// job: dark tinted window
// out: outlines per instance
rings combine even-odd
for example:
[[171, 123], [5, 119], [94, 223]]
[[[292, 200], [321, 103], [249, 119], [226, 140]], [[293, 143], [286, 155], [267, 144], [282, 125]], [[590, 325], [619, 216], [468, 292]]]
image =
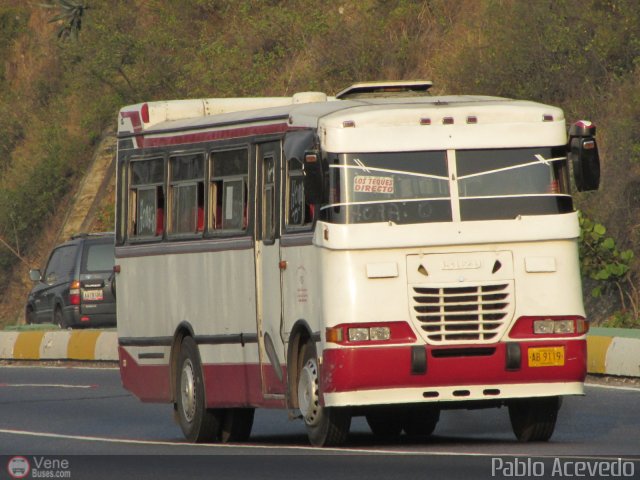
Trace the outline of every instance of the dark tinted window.
[[304, 187], [304, 170], [303, 163], [295, 157], [287, 161], [286, 205], [286, 223], [287, 227], [299, 227], [310, 226], [313, 219], [314, 208], [306, 202]]
[[366, 223], [391, 221], [400, 224], [451, 221], [452, 215], [446, 152], [442, 151], [417, 152], [363, 153], [335, 155], [329, 162], [329, 204], [322, 207], [321, 218], [338, 223]]
[[68, 245], [56, 249], [51, 256], [46, 269], [44, 277], [46, 282], [50, 284], [69, 280], [72, 276], [77, 254], [77, 245]]
[[99, 272], [112, 271], [114, 264], [114, 245], [111, 243], [89, 243], [85, 246], [82, 267], [83, 272]]
[[538, 215], [566, 213], [573, 210], [572, 200], [569, 194], [566, 151], [564, 147], [538, 147], [534, 148], [479, 150], [464, 150], [456, 151], [456, 164], [460, 202], [461, 220], [511, 219], [521, 215]]
[[135, 161], [131, 163], [132, 176], [131, 183], [133, 185], [140, 185], [162, 183], [164, 174], [164, 163], [162, 159], [150, 159], [152, 160]]
[[170, 160], [171, 166], [171, 177], [172, 181], [198, 180], [204, 178], [204, 156], [201, 154], [196, 154], [192, 155], [188, 155], [176, 157], [172, 157]]

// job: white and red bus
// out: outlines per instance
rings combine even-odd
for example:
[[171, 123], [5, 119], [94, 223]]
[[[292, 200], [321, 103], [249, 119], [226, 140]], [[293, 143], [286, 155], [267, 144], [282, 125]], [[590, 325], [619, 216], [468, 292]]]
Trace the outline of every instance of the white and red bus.
[[373, 433], [381, 435], [430, 435], [443, 409], [507, 407], [515, 435], [520, 441], [546, 440], [552, 435], [562, 396], [583, 394], [588, 323], [582, 303], [578, 253], [579, 224], [570, 193], [570, 162], [577, 190], [598, 189], [599, 165], [594, 126], [581, 120], [568, 130], [562, 110], [538, 103], [485, 96], [430, 96], [430, 82], [358, 83], [331, 97], [313, 91], [283, 98], [211, 99], [151, 102], [124, 107], [119, 113], [116, 218], [116, 277], [120, 367], [123, 385], [143, 401], [172, 403], [184, 434], [191, 441], [240, 441], [249, 438], [255, 407], [282, 408], [303, 421], [313, 445], [335, 445], [346, 441], [352, 416], [365, 416]]

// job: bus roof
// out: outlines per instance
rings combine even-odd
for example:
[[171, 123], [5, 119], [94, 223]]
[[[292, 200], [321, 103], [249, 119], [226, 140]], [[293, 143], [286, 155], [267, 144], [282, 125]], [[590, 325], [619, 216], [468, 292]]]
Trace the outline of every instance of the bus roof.
[[120, 112], [118, 126], [118, 137], [180, 135], [187, 139], [186, 133], [209, 129], [235, 129], [249, 125], [280, 125], [279, 129], [322, 128], [326, 131], [354, 126], [383, 130], [393, 127], [417, 127], [427, 125], [440, 126], [478, 124], [488, 127], [500, 125], [520, 126], [547, 123], [544, 127], [549, 130], [554, 123], [554, 131], [563, 132], [553, 135], [552, 143], [561, 143], [565, 134], [564, 115], [560, 109], [535, 102], [498, 97], [461, 95], [433, 96], [425, 94], [432, 82], [413, 82], [405, 89], [397, 82], [378, 82], [367, 84], [357, 84], [340, 92], [341, 99], [318, 92], [302, 92], [289, 97], [219, 98], [149, 102], [123, 107]]

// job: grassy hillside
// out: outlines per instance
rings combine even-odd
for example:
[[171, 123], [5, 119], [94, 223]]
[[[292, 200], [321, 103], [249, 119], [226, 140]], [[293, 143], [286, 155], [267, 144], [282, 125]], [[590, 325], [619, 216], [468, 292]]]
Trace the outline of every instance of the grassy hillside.
[[[0, 238], [19, 255], [37, 263], [47, 250], [38, 243], [43, 236], [55, 241], [56, 213], [63, 209], [92, 157], [103, 131], [114, 124], [120, 105], [156, 99], [227, 96], [290, 95], [296, 91], [319, 90], [333, 93], [358, 80], [427, 78], [434, 81], [436, 93], [473, 93], [531, 99], [564, 107], [568, 119], [589, 118], [596, 122], [604, 167], [602, 191], [578, 196], [578, 206], [596, 225], [587, 232], [585, 254], [588, 291], [599, 287], [600, 299], [588, 296], [590, 309], [597, 318], [625, 326], [636, 323], [640, 301], [634, 282], [640, 272], [636, 260], [623, 250], [640, 251], [640, 130], [634, 124], [640, 116], [640, 92], [636, 87], [640, 74], [640, 4], [635, 0], [539, 0], [532, 2], [502, 0], [362, 0], [357, 3], [331, 0], [183, 0], [75, 0], [81, 8], [75, 10], [76, 18], [57, 1], [39, 2], [4, 0], [0, 6]], [[27, 269], [8, 248], [0, 245], [0, 296]], [[100, 221], [108, 223], [111, 210], [105, 208]]]

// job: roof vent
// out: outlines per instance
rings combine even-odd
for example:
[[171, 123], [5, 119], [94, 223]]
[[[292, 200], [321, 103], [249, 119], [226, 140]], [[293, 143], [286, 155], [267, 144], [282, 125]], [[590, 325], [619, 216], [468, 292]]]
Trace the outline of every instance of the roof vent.
[[300, 92], [294, 94], [292, 99], [293, 104], [300, 104], [309, 103], [326, 102], [327, 100], [327, 95], [322, 92]]
[[357, 98], [385, 97], [392, 96], [422, 96], [427, 94], [427, 92], [432, 85], [431, 81], [420, 80], [416, 81], [403, 81], [373, 82], [357, 83], [347, 88], [336, 94], [336, 98], [341, 100]]

